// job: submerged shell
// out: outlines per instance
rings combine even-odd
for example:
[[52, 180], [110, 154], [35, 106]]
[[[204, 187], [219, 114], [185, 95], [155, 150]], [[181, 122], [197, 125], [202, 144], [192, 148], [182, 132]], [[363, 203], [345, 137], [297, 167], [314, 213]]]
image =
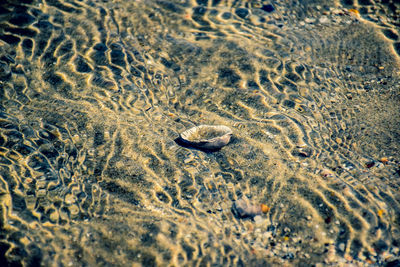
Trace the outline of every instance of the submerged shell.
[[255, 205], [249, 202], [247, 199], [242, 198], [238, 200], [237, 200], [233, 203], [232, 210], [232, 211], [236, 217], [241, 218], [252, 218], [263, 213], [263, 210], [261, 205]]
[[197, 148], [205, 150], [217, 150], [228, 144], [230, 140], [232, 135], [232, 131], [229, 127], [221, 125], [201, 125], [192, 128], [181, 133], [178, 141], [184, 145]]

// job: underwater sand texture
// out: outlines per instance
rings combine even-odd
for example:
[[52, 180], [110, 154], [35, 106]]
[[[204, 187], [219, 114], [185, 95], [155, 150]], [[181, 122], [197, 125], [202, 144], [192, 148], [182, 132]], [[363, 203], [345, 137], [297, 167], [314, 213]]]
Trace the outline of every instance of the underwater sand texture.
[[[1, 1], [0, 13], [0, 261], [9, 265], [82, 266], [268, 266], [354, 263], [369, 266], [399, 263], [400, 229], [400, 104], [400, 56], [398, 14], [400, 6], [392, 1], [281, 1], [267, 2], [263, 1], [165, 0], [110, 1], [72, 0], [26, 1], [17, 4], [13, 1]], [[229, 126], [235, 137], [220, 151], [207, 153], [178, 146], [174, 141], [182, 131], [201, 124]], [[233, 203], [244, 197], [252, 203], [262, 203], [270, 208], [269, 212], [250, 219], [236, 218], [231, 210]]]

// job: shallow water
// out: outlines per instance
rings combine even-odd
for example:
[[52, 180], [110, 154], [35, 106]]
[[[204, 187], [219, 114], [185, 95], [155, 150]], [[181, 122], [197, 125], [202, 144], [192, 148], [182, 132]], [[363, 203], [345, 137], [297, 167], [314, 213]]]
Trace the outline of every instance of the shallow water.
[[[345, 263], [371, 265], [400, 264], [400, 112], [399, 105], [400, 72], [399, 5], [388, 1], [291, 1], [220, 1], [214, 0], [60, 1], [25, 1], [20, 4], [0, 3], [0, 259], [9, 265], [114, 266], [140, 265], [147, 266], [241, 265], [245, 266], [326, 264], [332, 266]], [[199, 124], [226, 125], [233, 130], [232, 142], [218, 152], [208, 153], [181, 147], [174, 142], [180, 132]], [[231, 210], [234, 201], [245, 197], [256, 205], [263, 203], [271, 209], [261, 216], [245, 219], [235, 217]]]

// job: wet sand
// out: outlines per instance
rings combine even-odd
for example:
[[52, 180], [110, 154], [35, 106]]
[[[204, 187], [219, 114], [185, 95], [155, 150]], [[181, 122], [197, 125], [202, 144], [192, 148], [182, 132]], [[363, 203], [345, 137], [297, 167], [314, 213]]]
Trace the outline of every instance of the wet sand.
[[[131, 266], [341, 266], [395, 266], [400, 263], [400, 193], [400, 93], [400, 46], [398, 18], [399, 5], [385, 2], [353, 1], [308, 1], [304, 3], [252, 1], [59, 1], [28, 1], [18, 4], [7, 2], [0, 5], [0, 261], [10, 266]], [[202, 124], [227, 126], [234, 132], [230, 143], [218, 151], [208, 152], [180, 146], [174, 140], [186, 129]], [[238, 216], [233, 203], [244, 198], [257, 207], [250, 216]]]

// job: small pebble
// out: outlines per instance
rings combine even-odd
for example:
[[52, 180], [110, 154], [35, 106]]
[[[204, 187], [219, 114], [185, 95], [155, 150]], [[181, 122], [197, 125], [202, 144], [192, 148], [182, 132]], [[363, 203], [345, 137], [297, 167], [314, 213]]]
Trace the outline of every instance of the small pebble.
[[375, 164], [375, 162], [374, 161], [370, 161], [365, 164], [366, 168], [370, 168], [374, 166]]
[[264, 213], [268, 213], [270, 211], [270, 207], [264, 204], [261, 204], [261, 211]]
[[380, 217], [382, 217], [382, 216], [384, 212], [384, 210], [380, 209], [377, 211], [377, 215]]
[[382, 157], [380, 160], [381, 163], [386, 164], [389, 162], [388, 158], [386, 157]]
[[323, 16], [319, 19], [320, 23], [328, 23], [329, 21], [328, 17], [324, 16]]
[[192, 158], [186, 158], [184, 161], [185, 165], [186, 164], [192, 161]]
[[304, 21], [307, 23], [313, 23], [317, 20], [314, 18], [306, 18]]
[[334, 176], [333, 172], [328, 169], [324, 169], [322, 170], [321, 170], [320, 174], [322, 177], [329, 178], [334, 177]]

